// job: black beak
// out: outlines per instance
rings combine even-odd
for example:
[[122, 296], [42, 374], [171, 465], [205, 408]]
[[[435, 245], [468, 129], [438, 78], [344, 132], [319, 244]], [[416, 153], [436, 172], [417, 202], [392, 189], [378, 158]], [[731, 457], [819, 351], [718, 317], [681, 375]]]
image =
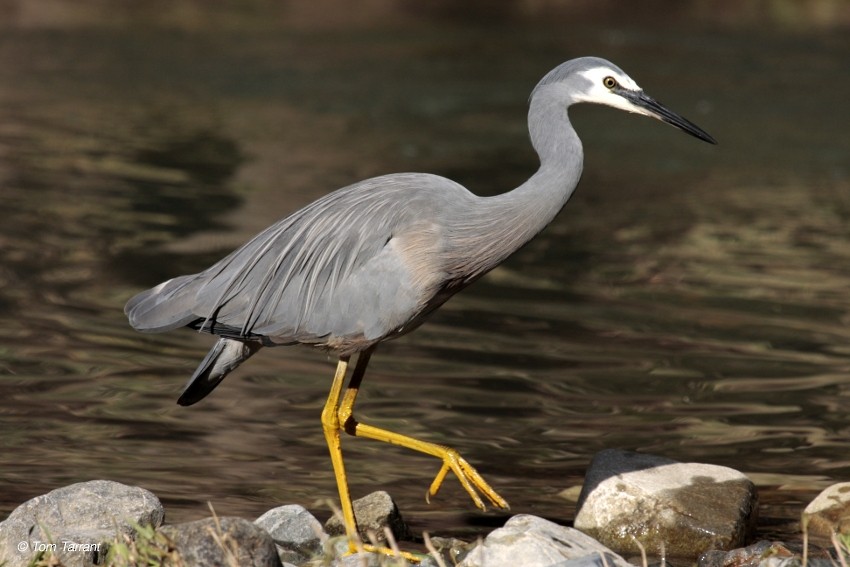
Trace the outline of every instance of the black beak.
[[709, 134], [688, 120], [665, 107], [657, 101], [645, 94], [642, 90], [638, 91], [623, 89], [619, 89], [616, 93], [622, 96], [635, 105], [645, 110], [652, 116], [662, 121], [672, 125], [699, 139], [712, 144], [717, 144], [717, 141]]

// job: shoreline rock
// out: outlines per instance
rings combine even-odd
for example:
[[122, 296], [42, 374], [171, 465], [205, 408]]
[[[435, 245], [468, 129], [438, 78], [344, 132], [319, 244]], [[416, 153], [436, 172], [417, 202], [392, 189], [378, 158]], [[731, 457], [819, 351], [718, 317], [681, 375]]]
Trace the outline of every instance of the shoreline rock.
[[296, 564], [306, 561], [322, 553], [323, 547], [329, 538], [322, 525], [310, 512], [300, 505], [285, 505], [271, 509], [255, 520], [254, 524], [268, 532], [275, 544], [281, 561]]
[[202, 566], [237, 564], [241, 567], [281, 567], [282, 563], [272, 537], [266, 530], [243, 518], [230, 517], [204, 519], [173, 525], [162, 526], [159, 531], [173, 543], [176, 551], [186, 564]]
[[643, 550], [654, 555], [664, 555], [693, 560], [708, 549], [729, 550], [744, 546], [754, 530], [757, 513], [757, 496], [754, 484], [742, 473], [727, 467], [697, 463], [680, 463], [666, 458], [614, 449], [599, 452], [591, 462], [578, 503], [574, 526], [620, 553], [639, 554]]
[[53, 552], [66, 567], [84, 567], [99, 563], [108, 551], [111, 542], [117, 534], [132, 535], [135, 525], [160, 526], [164, 520], [164, 510], [158, 498], [152, 493], [140, 487], [133, 487], [106, 480], [97, 480], [65, 486], [29, 500], [14, 510], [0, 525], [0, 564], [6, 567], [25, 566], [36, 552]]
[[833, 533], [844, 534], [850, 534], [850, 482], [845, 482], [832, 485], [824, 490], [804, 509], [802, 517], [811, 536], [829, 540]]
[[[25, 502], [0, 524], [0, 564], [4, 567], [28, 567], [34, 554], [31, 545], [36, 541], [71, 541], [77, 547], [50, 549], [64, 567], [87, 567], [104, 564], [111, 544], [153, 537], [168, 557], [179, 556], [187, 567], [234, 563], [247, 567], [298, 567], [316, 564], [329, 567], [401, 565], [399, 560], [368, 554], [340, 557], [348, 547], [344, 537], [333, 538], [308, 510], [295, 504], [271, 509], [253, 522], [240, 518], [210, 518], [174, 525], [163, 525], [165, 513], [156, 496], [146, 490], [109, 481], [97, 480], [63, 487]], [[673, 476], [674, 484], [696, 492], [696, 498], [682, 499], [676, 489], [646, 490], [645, 475], [654, 475], [676, 464], [668, 459], [619, 451], [606, 451], [594, 458], [583, 488], [574, 529], [535, 516], [518, 514], [475, 544], [434, 537], [445, 565], [464, 567], [493, 567], [521, 565], [531, 567], [628, 567], [642, 560], [607, 544], [613, 529], [629, 535], [648, 523], [637, 506], [625, 523], [609, 524], [607, 534], [600, 530], [607, 513], [592, 504], [600, 489], [613, 482], [607, 493], [631, 506], [636, 502], [666, 521], [679, 515], [686, 516], [685, 529], [694, 529], [693, 519], [704, 517], [713, 522], [719, 498], [739, 503], [741, 517], [748, 521], [754, 503], [742, 498], [750, 490], [738, 472], [708, 465], [687, 465]], [[779, 542], [735, 543], [719, 546], [717, 538], [704, 541], [681, 564], [692, 565], [698, 556], [698, 567], [795, 567], [801, 564], [801, 546]], [[355, 502], [355, 513], [369, 530], [380, 534], [387, 525], [400, 542], [411, 536], [389, 494], [377, 492]], [[846, 517], [850, 482], [829, 488], [805, 510], [813, 515], [822, 512], [829, 521], [826, 532], [850, 530]], [[808, 554], [809, 564], [816, 567], [839, 564], [836, 554], [811, 549]], [[658, 492], [672, 498], [673, 504], [666, 509], [654, 499]], [[423, 555], [423, 567], [439, 567], [438, 560]], [[638, 482], [629, 487], [631, 472], [638, 472]], [[594, 529], [580, 531], [590, 517]], [[727, 490], [731, 478], [741, 490]], [[671, 544], [666, 546], [668, 558], [676, 546]], [[721, 487], [709, 485], [709, 477]], [[376, 511], [368, 521], [369, 509]], [[688, 503], [701, 509], [687, 509]], [[17, 546], [27, 541], [26, 549]]]

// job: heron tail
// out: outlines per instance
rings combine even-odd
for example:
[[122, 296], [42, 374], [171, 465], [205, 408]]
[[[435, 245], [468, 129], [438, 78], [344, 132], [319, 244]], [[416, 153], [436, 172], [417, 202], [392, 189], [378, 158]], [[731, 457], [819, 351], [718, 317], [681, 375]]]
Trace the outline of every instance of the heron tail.
[[139, 331], [152, 333], [166, 331], [188, 325], [199, 317], [192, 312], [196, 299], [198, 277], [193, 275], [171, 279], [153, 288], [140, 293], [129, 300], [125, 306], [125, 312], [132, 327]]
[[212, 348], [200, 364], [185, 387], [177, 403], [185, 407], [196, 403], [208, 395], [229, 373], [255, 353], [262, 347], [261, 343], [254, 341], [241, 341], [222, 337]]

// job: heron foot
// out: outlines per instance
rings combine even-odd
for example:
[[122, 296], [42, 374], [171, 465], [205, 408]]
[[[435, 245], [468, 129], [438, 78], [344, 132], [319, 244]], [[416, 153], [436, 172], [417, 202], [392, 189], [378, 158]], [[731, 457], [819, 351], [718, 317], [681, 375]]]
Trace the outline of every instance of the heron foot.
[[509, 509], [508, 504], [455, 449], [445, 446], [421, 440], [358, 422], [348, 414], [343, 416], [346, 425], [345, 430], [355, 436], [373, 439], [408, 448], [415, 451], [431, 455], [441, 459], [444, 463], [426, 493], [426, 501], [430, 502], [430, 498], [436, 495], [450, 470], [455, 474], [464, 489], [469, 495], [478, 509], [487, 510], [482, 495], [496, 508]]
[[453, 472], [476, 506], [482, 510], [487, 510], [481, 495], [485, 496], [492, 506], [502, 509], [510, 509], [507, 501], [499, 495], [467, 461], [453, 448], [437, 446], [442, 451], [443, 465], [426, 493], [426, 502], [430, 503], [430, 498], [436, 495], [450, 470]]
[[391, 548], [353, 542], [349, 541], [349, 550], [346, 555], [353, 555], [362, 552], [374, 553], [393, 558], [401, 558], [408, 562], [418, 565], [426, 556]]

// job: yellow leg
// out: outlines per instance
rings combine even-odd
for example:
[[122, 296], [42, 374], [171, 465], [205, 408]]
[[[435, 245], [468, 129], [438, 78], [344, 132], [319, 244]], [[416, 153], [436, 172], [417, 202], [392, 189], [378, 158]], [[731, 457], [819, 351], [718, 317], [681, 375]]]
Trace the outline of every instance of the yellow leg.
[[410, 562], [417, 563], [421, 562], [421, 557], [405, 552], [369, 545], [357, 545], [360, 541], [341, 450], [340, 436], [341, 424], [339, 420], [339, 400], [349, 361], [349, 357], [340, 357], [330, 392], [322, 413], [321, 419], [326, 440], [330, 453], [338, 488], [346, 533], [349, 543], [349, 553], [355, 553], [361, 550], [380, 553], [388, 555], [400, 556]]
[[351, 542], [357, 535], [357, 529], [341, 450], [340, 435], [340, 425], [338, 419], [338, 411], [339, 401], [349, 361], [349, 357], [340, 357], [329, 395], [321, 415], [321, 419], [326, 440], [329, 449], [338, 489], [346, 533]]
[[373, 349], [369, 349], [360, 354], [348, 388], [340, 404], [336, 421], [347, 433], [359, 437], [364, 437], [398, 445], [442, 459], [443, 465], [426, 493], [426, 501], [437, 494], [449, 470], [455, 473], [461, 484], [478, 508], [485, 509], [485, 505], [479, 493], [484, 496], [496, 507], [505, 509], [509, 507], [506, 501], [492, 489], [474, 468], [455, 450], [449, 447], [420, 440], [358, 422], [353, 418], [353, 407]]

